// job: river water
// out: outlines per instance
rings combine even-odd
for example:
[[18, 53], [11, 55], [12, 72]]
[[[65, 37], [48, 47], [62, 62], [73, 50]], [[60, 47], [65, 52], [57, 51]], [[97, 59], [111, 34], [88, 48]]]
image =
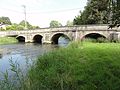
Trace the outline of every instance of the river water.
[[[42, 44], [28, 43], [22, 43], [12, 44], [4, 45], [0, 45], [0, 73], [5, 73], [7, 69], [8, 73], [12, 74], [11, 73], [11, 69], [10, 71], [11, 68], [10, 63], [11, 65], [10, 61], [14, 62], [12, 63], [17, 63], [19, 64], [21, 69], [24, 71], [26, 68], [26, 62], [33, 63], [31, 62], [35, 61], [38, 57], [39, 56], [43, 54], [53, 50], [53, 49], [57, 49], [59, 47], [67, 45], [69, 42], [68, 40], [62, 39], [60, 40], [58, 45], [45, 44], [41, 45]], [[0, 77], [1, 79], [1, 75]]]

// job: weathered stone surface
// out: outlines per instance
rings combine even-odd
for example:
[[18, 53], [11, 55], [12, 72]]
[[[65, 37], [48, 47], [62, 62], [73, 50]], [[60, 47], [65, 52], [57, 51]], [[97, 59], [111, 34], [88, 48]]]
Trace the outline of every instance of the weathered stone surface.
[[8, 36], [12, 36], [16, 37], [16, 38], [21, 36], [24, 37], [26, 43], [27, 42], [34, 42], [33, 38], [37, 35], [39, 35], [43, 38], [39, 38], [37, 39], [41, 39], [42, 43], [53, 43], [54, 38], [56, 38], [55, 35], [58, 35], [57, 38], [61, 35], [65, 35], [72, 41], [76, 40], [80, 40], [86, 36], [87, 35], [93, 33], [99, 34], [107, 38], [108, 39], [115, 39], [120, 41], [120, 28], [116, 28], [108, 29], [108, 25], [83, 25], [79, 26], [74, 26], [66, 27], [50, 28], [43, 28], [35, 30], [29, 30], [13, 31], [0, 31], [0, 37]]

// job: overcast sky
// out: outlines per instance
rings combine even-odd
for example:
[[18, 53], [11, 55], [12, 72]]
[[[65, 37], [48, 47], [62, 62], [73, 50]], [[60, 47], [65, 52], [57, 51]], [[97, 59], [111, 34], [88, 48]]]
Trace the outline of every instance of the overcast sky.
[[55, 20], [59, 21], [62, 25], [65, 25], [68, 20], [72, 21], [74, 18], [74, 17], [78, 15], [80, 10], [83, 10], [85, 5], [86, 5], [87, 0], [0, 0], [0, 17], [3, 16], [9, 17], [13, 24], [14, 23], [18, 23], [23, 20], [24, 20], [24, 8], [21, 6], [24, 5], [26, 6], [27, 17], [27, 21], [31, 23], [33, 25], [37, 25], [41, 27], [48, 27], [51, 20]]

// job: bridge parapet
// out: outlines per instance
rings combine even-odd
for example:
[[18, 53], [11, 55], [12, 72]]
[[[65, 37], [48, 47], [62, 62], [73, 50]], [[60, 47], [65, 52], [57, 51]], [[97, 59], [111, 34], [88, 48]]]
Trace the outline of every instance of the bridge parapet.
[[112, 31], [116, 30], [120, 30], [120, 29], [116, 28], [110, 29], [108, 29], [108, 25], [80, 25], [78, 26], [69, 26], [68, 28], [68, 26], [53, 28], [42, 28], [34, 30], [21, 30], [17, 31], [19, 30], [11, 31], [13, 30], [9, 31], [0, 31], [0, 33], [4, 33], [3, 32], [7, 34], [16, 34], [14, 33], [18, 34], [22, 34], [33, 33], [38, 33], [36, 32], [43, 33], [48, 32], [52, 32], [56, 31], [54, 32], [61, 31], [71, 31], [82, 30], [80, 31], [85, 30], [83, 31], [90, 30], [104, 30], [102, 31], [107, 30], [114, 30]]

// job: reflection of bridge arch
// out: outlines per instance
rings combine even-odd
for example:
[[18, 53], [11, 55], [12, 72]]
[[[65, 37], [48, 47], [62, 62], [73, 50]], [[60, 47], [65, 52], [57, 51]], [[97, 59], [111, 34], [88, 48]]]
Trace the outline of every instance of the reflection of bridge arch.
[[17, 42], [25, 42], [25, 37], [23, 36], [18, 36], [15, 38], [19, 41]]
[[53, 35], [51, 39], [52, 44], [58, 44], [58, 41], [61, 36], [64, 36], [62, 37], [66, 38], [70, 40], [70, 38], [66, 35], [62, 33], [57, 33]]
[[108, 38], [106, 36], [100, 33], [89, 33], [85, 34], [82, 38], [82, 39], [87, 38], [95, 39], [102, 38]]
[[33, 37], [33, 42], [36, 43], [42, 43], [42, 40], [43, 36], [38, 34]]

